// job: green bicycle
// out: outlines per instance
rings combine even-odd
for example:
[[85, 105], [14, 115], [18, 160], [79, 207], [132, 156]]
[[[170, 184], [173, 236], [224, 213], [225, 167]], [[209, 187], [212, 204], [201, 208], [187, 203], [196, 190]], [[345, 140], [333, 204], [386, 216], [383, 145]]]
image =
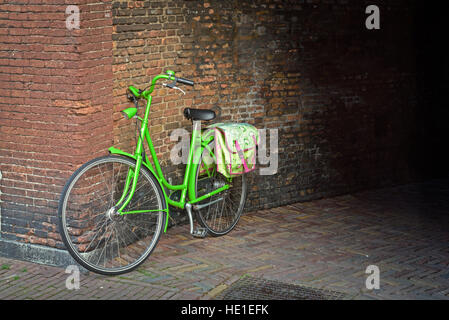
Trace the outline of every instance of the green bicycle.
[[[228, 233], [235, 227], [245, 206], [247, 191], [246, 179], [244, 175], [227, 178], [217, 172], [216, 167], [203, 165], [206, 158], [214, 159], [214, 137], [204, 138], [201, 133], [201, 122], [215, 119], [215, 112], [211, 110], [184, 108], [184, 116], [192, 121], [193, 127], [187, 163], [182, 184], [173, 185], [165, 179], [148, 130], [149, 116], [153, 90], [158, 80], [165, 79], [173, 82], [162, 84], [168, 88], [182, 90], [177, 87], [178, 83], [193, 86], [193, 81], [177, 77], [173, 71], [168, 72], [154, 77], [148, 90], [141, 90], [131, 86], [127, 91], [127, 99], [136, 106], [122, 111], [128, 119], [134, 118], [141, 122], [134, 154], [127, 153], [113, 147], [109, 148], [109, 155], [94, 159], [86, 163], [74, 172], [65, 185], [60, 197], [58, 210], [59, 230], [63, 241], [69, 252], [78, 263], [87, 269], [105, 275], [116, 275], [131, 271], [145, 261], [157, 244], [162, 232], [166, 232], [169, 216], [169, 206], [186, 209], [190, 224], [190, 232], [194, 237], [220, 236]], [[138, 116], [139, 100], [147, 100], [143, 119]], [[143, 144], [146, 139], [153, 165], [145, 152]], [[194, 216], [201, 226], [194, 229]]]

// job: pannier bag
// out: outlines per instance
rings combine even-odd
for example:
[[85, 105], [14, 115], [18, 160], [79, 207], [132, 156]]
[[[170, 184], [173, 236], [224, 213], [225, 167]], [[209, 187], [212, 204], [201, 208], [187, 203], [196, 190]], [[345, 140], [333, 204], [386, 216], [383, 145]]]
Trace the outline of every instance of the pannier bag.
[[256, 166], [256, 149], [259, 142], [259, 137], [257, 128], [247, 123], [219, 123], [208, 126], [203, 134], [203, 139], [207, 139], [213, 134], [215, 143], [214, 151], [216, 162], [208, 152], [204, 152], [203, 159], [200, 169], [200, 173], [212, 169], [215, 164], [218, 172], [228, 178], [255, 170]]

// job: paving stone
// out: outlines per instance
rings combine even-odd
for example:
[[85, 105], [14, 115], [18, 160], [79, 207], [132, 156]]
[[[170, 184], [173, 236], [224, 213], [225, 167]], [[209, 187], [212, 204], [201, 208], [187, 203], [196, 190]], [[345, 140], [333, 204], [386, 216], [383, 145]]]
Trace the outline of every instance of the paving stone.
[[[192, 239], [188, 233], [188, 226], [175, 226], [162, 236], [157, 248], [145, 263], [133, 272], [115, 277], [107, 277], [90, 272], [80, 275], [80, 290], [68, 290], [64, 284], [68, 276], [63, 269], [3, 258], [0, 261], [0, 299], [218, 299], [221, 293], [246, 275], [281, 283], [338, 291], [353, 299], [449, 299], [449, 250], [447, 246], [449, 242], [449, 187], [439, 181], [429, 183], [408, 185], [362, 192], [343, 196], [246, 213], [231, 234], [218, 238]], [[366, 269], [370, 265], [378, 265], [380, 272], [380, 290], [369, 290], [365, 287]], [[421, 190], [433, 190], [424, 196], [420, 196]]]

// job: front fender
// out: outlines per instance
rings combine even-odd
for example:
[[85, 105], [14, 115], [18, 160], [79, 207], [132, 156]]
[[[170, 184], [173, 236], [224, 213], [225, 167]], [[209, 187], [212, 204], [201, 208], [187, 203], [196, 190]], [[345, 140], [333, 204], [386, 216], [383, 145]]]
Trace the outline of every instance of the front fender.
[[[142, 161], [142, 163], [146, 168], [147, 170], [151, 172], [158, 182], [163, 193], [166, 208], [165, 209], [166, 215], [166, 219], [165, 223], [164, 232], [168, 231], [167, 230], [169, 218], [169, 208], [166, 193], [161, 181], [155, 173], [153, 169], [144, 161]], [[117, 155], [125, 156], [126, 157], [131, 158], [136, 161], [137, 161], [137, 157], [133, 155], [116, 148], [112, 147], [111, 146], [108, 150], [110, 154]]]

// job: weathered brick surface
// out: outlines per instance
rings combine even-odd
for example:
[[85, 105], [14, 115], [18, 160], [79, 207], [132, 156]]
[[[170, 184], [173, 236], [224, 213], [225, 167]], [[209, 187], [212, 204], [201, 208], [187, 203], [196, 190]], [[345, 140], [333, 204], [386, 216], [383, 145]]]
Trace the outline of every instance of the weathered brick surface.
[[[205, 299], [220, 299], [223, 292], [241, 278], [247, 276], [345, 293], [349, 299], [449, 299], [449, 253], [447, 249], [449, 221], [447, 217], [449, 196], [448, 179], [440, 181], [367, 191], [343, 196], [246, 213], [232, 232], [223, 237], [199, 239], [189, 236], [187, 226], [174, 227], [161, 237], [158, 246], [146, 262], [135, 271], [117, 277], [108, 277], [89, 273], [80, 275], [80, 290], [66, 290], [65, 283], [68, 276], [62, 268], [55, 268], [14, 260], [0, 258], [0, 299]], [[365, 285], [368, 274], [364, 272], [369, 265], [377, 265], [380, 271], [380, 290], [368, 290]]]
[[109, 107], [112, 99], [112, 50], [110, 1], [74, 1], [70, 4], [79, 6], [81, 14], [81, 30], [69, 30], [65, 27], [67, 1], [52, 1], [50, 5], [37, 1], [15, 1], [14, 4], [1, 3], [0, 8], [1, 21], [0, 72], [0, 170], [2, 175], [1, 186], [1, 238], [51, 246], [61, 246], [56, 227], [56, 210], [60, 193], [65, 181], [78, 166], [89, 159], [100, 154], [112, 143], [112, 111]]
[[[402, 180], [408, 176], [404, 150], [414, 108], [413, 94], [414, 86], [413, 60], [408, 60], [413, 45], [407, 36], [412, 12], [398, 5], [382, 11], [383, 30], [369, 33], [364, 27], [364, 4], [359, 2], [307, 2], [295, 1], [271, 2], [259, 1], [253, 2], [211, 1], [209, 5], [197, 2], [189, 2], [190, 23], [194, 42], [193, 46], [196, 78], [210, 78], [205, 84], [217, 92], [208, 100], [200, 90], [194, 103], [205, 107], [216, 103], [222, 108], [223, 119], [253, 123], [260, 128], [279, 128], [279, 170], [276, 176], [254, 176], [248, 207], [267, 207], [289, 202], [293, 199], [305, 199], [347, 191], [351, 189]], [[375, 49], [394, 47], [396, 49], [379, 51]], [[395, 12], [401, 11], [400, 23]], [[401, 63], [397, 58], [406, 56]], [[404, 92], [398, 97], [397, 90]]]
[[384, 1], [381, 5], [381, 30], [369, 31], [365, 29], [365, 1], [230, 1], [167, 1], [80, 0], [70, 3], [81, 7], [81, 29], [69, 31], [65, 27], [67, 1], [57, 0], [48, 4], [26, 0], [0, 5], [0, 108], [1, 234], [2, 238], [61, 247], [55, 224], [57, 201], [65, 181], [73, 170], [86, 160], [105, 153], [108, 146], [114, 145], [130, 152], [134, 143], [134, 124], [123, 119], [120, 110], [128, 106], [124, 93], [131, 83], [143, 89], [153, 76], [171, 68], [180, 76], [196, 80], [195, 89], [187, 88], [185, 96], [162, 89], [156, 91], [151, 114], [150, 129], [157, 152], [163, 164], [169, 167], [164, 171], [177, 182], [182, 167], [171, 165], [168, 155], [175, 142], [168, 141], [172, 130], [179, 127], [189, 129], [190, 123], [181, 115], [184, 107], [214, 108], [219, 114], [217, 121], [246, 121], [259, 127], [279, 129], [279, 172], [272, 176], [251, 175], [247, 209], [267, 208], [294, 202], [349, 192], [358, 189], [409, 181], [415, 174], [409, 158], [418, 121], [415, 58], [416, 43], [411, 35], [414, 28], [414, 4], [408, 1]]
[[407, 1], [387, 2], [381, 6], [382, 28], [376, 32], [365, 29], [365, 3], [357, 1], [159, 1], [113, 1], [115, 100], [115, 143], [119, 146], [131, 148], [133, 141], [133, 130], [117, 112], [126, 106], [124, 92], [129, 83], [143, 87], [148, 84], [152, 76], [167, 69], [173, 69], [181, 75], [195, 80], [197, 85], [185, 97], [159, 90], [153, 109], [151, 128], [159, 156], [166, 161], [172, 144], [167, 138], [173, 128], [190, 126], [181, 115], [183, 107], [215, 108], [220, 114], [218, 121], [244, 121], [254, 124], [259, 128], [277, 128], [279, 132], [279, 163], [278, 174], [273, 176], [252, 176], [247, 208], [264, 208], [300, 200], [347, 192], [356, 189], [407, 181], [413, 173], [408, 164], [409, 143], [416, 109], [414, 51], [414, 44], [410, 35], [412, 30], [413, 4]]

